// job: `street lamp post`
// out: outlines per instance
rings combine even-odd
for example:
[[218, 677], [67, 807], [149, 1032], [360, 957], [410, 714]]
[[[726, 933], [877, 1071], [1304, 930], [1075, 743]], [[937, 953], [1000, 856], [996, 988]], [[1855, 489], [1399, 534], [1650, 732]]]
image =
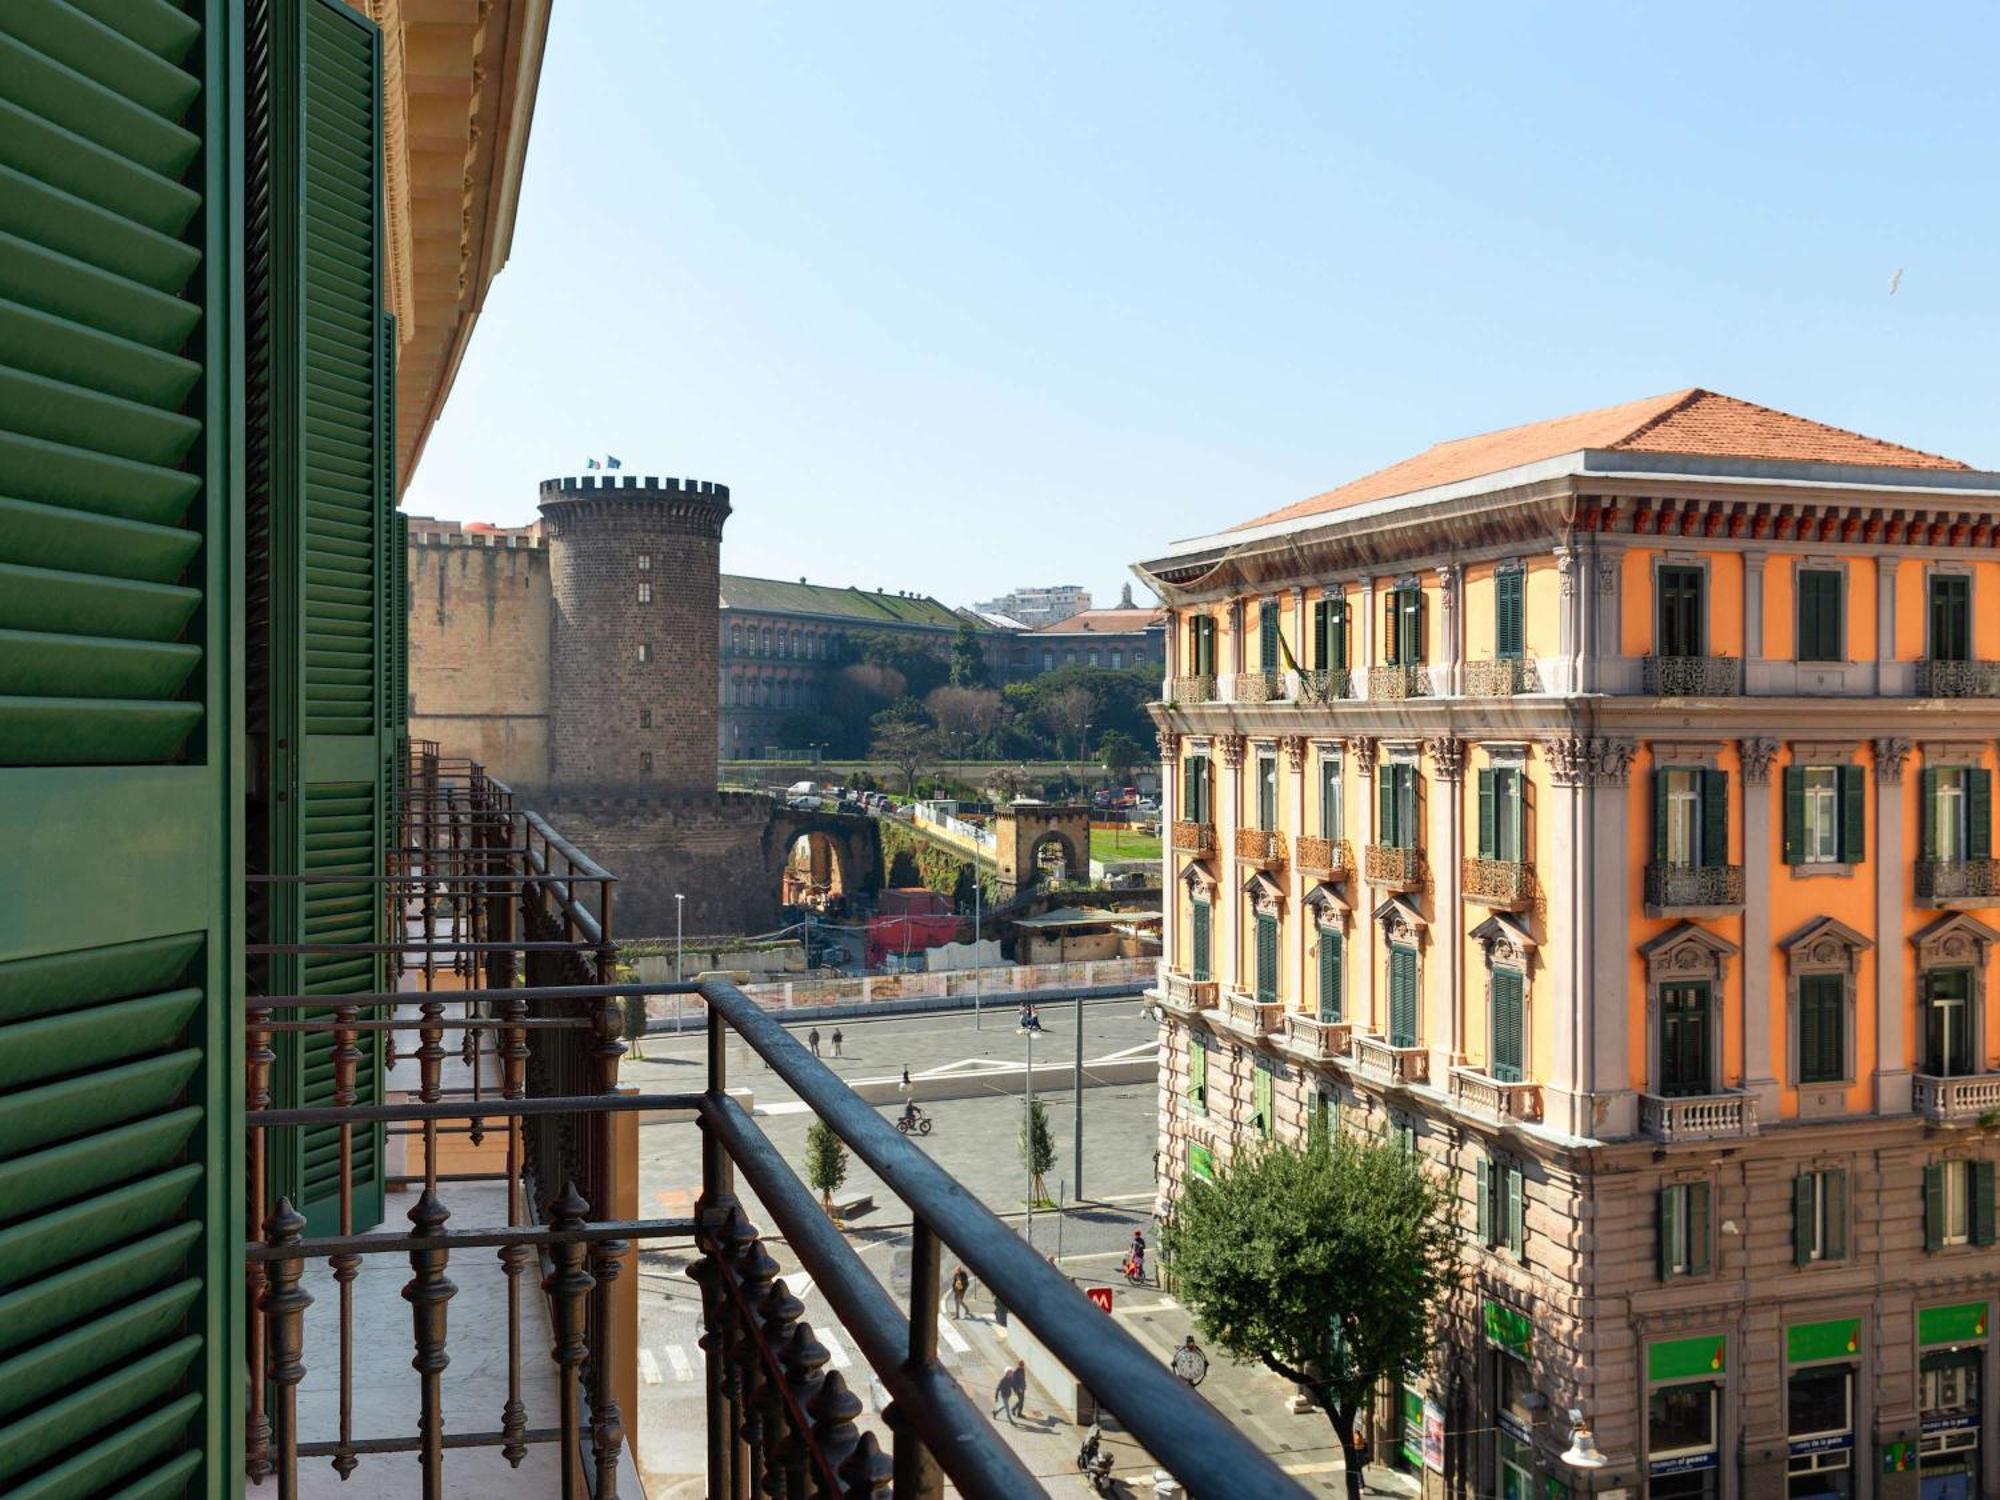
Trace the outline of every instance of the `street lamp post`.
[[982, 887], [980, 858], [976, 839], [974, 849], [974, 875], [975, 923], [973, 935], [973, 964], [975, 975], [974, 999], [975, 1003], [975, 1030], [983, 1030], [982, 1002], [983, 988], [983, 973], [980, 944], [982, 927]]
[[684, 893], [675, 893], [676, 911], [676, 971], [675, 976], [677, 984], [683, 982], [683, 927]]
[[1026, 1071], [1024, 1077], [1024, 1102], [1023, 1153], [1026, 1169], [1026, 1193], [1027, 1209], [1025, 1223], [1026, 1237], [1031, 1248], [1035, 1202], [1034, 1182], [1033, 1077], [1033, 1049], [1034, 1027], [1026, 1025], [1023, 1029], [1026, 1039]]

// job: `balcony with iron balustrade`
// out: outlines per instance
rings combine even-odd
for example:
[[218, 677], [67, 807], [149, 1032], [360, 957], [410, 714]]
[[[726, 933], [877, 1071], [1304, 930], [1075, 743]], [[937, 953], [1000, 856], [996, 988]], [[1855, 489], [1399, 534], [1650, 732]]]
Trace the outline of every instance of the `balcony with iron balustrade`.
[[1282, 1047], [1306, 1062], [1319, 1063], [1344, 1062], [1348, 1060], [1352, 1033], [1350, 1023], [1325, 1020], [1306, 1012], [1293, 1010], [1284, 1014], [1284, 1035]]
[[1540, 692], [1539, 673], [1535, 662], [1525, 657], [1467, 661], [1463, 667], [1465, 696], [1474, 697], [1505, 697]]
[[1981, 1074], [1965, 1076], [1938, 1076], [1919, 1073], [1913, 1076], [1912, 1102], [1915, 1113], [1935, 1123], [1953, 1125], [1980, 1123], [2000, 1113], [2000, 1074]]
[[1368, 692], [1371, 700], [1397, 701], [1428, 697], [1432, 695], [1429, 667], [1419, 663], [1370, 667], [1368, 678]]
[[[949, 1255], [967, 1267], [1155, 1460], [1197, 1493], [1299, 1498], [1305, 1492], [1214, 1411], [788, 1034], [779, 1021], [729, 982], [620, 983], [610, 876], [474, 765], [422, 754], [400, 783], [403, 830], [391, 868], [377, 876], [263, 877], [256, 910], [276, 883], [375, 891], [387, 942], [247, 943], [247, 1196], [264, 1214], [248, 1243], [246, 1475], [282, 1500], [340, 1492], [390, 1499], [468, 1493], [570, 1500], [644, 1500], [628, 1439], [638, 1419], [637, 1310], [640, 1247], [674, 1247], [697, 1289], [705, 1364], [673, 1397], [703, 1415], [707, 1495], [937, 1500], [946, 1490], [997, 1500], [1047, 1491], [938, 1358], [940, 1279]], [[908, 1301], [895, 1299], [730, 1089], [730, 1067], [746, 1053], [793, 1092], [879, 1180], [892, 1183], [913, 1225]], [[668, 1093], [620, 1086], [626, 1003], [681, 996], [706, 1009], [707, 1066], [692, 1088]], [[700, 1190], [687, 1213], [640, 1217], [635, 1126], [641, 1112], [700, 1125]], [[878, 1412], [834, 1367], [801, 1302], [774, 1279], [779, 1267], [752, 1213], [766, 1220], [831, 1311], [825, 1317], [889, 1405]], [[273, 1065], [309, 1037], [326, 1038], [331, 1105], [274, 1108]], [[388, 981], [354, 993], [275, 994], [257, 978], [306, 955]], [[279, 1195], [279, 1165], [309, 1152], [335, 1187], [336, 1210], [321, 1233]], [[389, 1208], [408, 1228], [365, 1227], [362, 1156], [390, 1165]], [[373, 1099], [360, 1069], [372, 1037], [407, 1038]]]
[[1916, 663], [1916, 697], [1941, 699], [2000, 697], [2000, 662], [1980, 661], [1958, 661], [1926, 659]]
[[1282, 868], [1287, 863], [1288, 849], [1286, 836], [1279, 831], [1240, 827], [1235, 833], [1235, 854], [1239, 859], [1267, 870]]
[[1393, 891], [1407, 893], [1421, 890], [1425, 882], [1424, 856], [1421, 849], [1369, 843], [1364, 849], [1364, 877], [1368, 883]]
[[1992, 859], [1919, 859], [1915, 865], [1915, 892], [1917, 906], [1929, 909], [1968, 910], [2000, 906], [2000, 862]]
[[1465, 900], [1496, 910], [1519, 912], [1533, 906], [1536, 894], [1534, 866], [1527, 861], [1466, 857], [1461, 860], [1460, 882], [1461, 894]]
[[1708, 698], [1740, 695], [1742, 690], [1742, 663], [1740, 659], [1720, 656], [1648, 656], [1642, 658], [1642, 689], [1648, 695], [1672, 698]]
[[1542, 1119], [1542, 1092], [1539, 1084], [1520, 1080], [1502, 1080], [1470, 1067], [1457, 1067], [1450, 1070], [1449, 1089], [1453, 1104], [1464, 1112], [1497, 1122], [1535, 1123]]
[[1169, 702], [1178, 705], [1202, 704], [1217, 701], [1217, 678], [1212, 674], [1175, 675], [1168, 682]]
[[1352, 673], [1346, 668], [1316, 670], [1301, 670], [1294, 674], [1296, 685], [1295, 700], [1303, 705], [1320, 705], [1350, 699], [1353, 695]]
[[1171, 832], [1172, 848], [1177, 852], [1199, 856], [1213, 854], [1216, 846], [1216, 832], [1214, 823], [1186, 820], [1176, 820], [1172, 823]]
[[1234, 674], [1224, 680], [1227, 700], [1233, 703], [1251, 705], [1284, 701], [1287, 696], [1286, 674], [1278, 671], [1258, 671]]
[[1646, 915], [1651, 917], [1680, 916], [1698, 918], [1726, 915], [1741, 911], [1744, 900], [1743, 867], [1736, 865], [1699, 866], [1656, 861], [1645, 866], [1644, 895]]
[[1330, 883], [1344, 880], [1352, 874], [1351, 850], [1347, 840], [1302, 835], [1295, 840], [1294, 859], [1302, 874], [1317, 880]]
[[1422, 1045], [1398, 1046], [1382, 1036], [1353, 1034], [1351, 1038], [1353, 1065], [1359, 1075], [1378, 1084], [1389, 1086], [1423, 1085], [1429, 1083], [1429, 1049]]
[[1755, 1095], [1735, 1090], [1713, 1094], [1675, 1097], [1641, 1094], [1639, 1100], [1639, 1133], [1666, 1144], [1698, 1140], [1742, 1138], [1758, 1134]]

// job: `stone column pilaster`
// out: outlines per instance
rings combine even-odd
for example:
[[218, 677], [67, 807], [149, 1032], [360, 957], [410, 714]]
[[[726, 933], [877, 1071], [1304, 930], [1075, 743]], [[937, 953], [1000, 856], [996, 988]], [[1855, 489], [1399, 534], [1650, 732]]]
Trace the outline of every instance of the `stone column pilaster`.
[[1440, 588], [1440, 663], [1443, 669], [1443, 681], [1438, 685], [1446, 696], [1458, 696], [1462, 691], [1462, 660], [1463, 654], [1462, 605], [1463, 571], [1458, 564], [1444, 564], [1436, 570]]
[[1587, 915], [1589, 894], [1595, 887], [1595, 841], [1587, 836], [1589, 790], [1588, 763], [1579, 740], [1559, 740], [1536, 748], [1547, 755], [1551, 769], [1550, 805], [1546, 814], [1547, 837], [1537, 854], [1537, 871], [1548, 905], [1546, 957], [1555, 1014], [1549, 1019], [1553, 1037], [1551, 1074], [1544, 1082], [1544, 1118], [1549, 1124], [1579, 1138], [1593, 1135], [1588, 1092], [1594, 1031], [1591, 948], [1594, 931]]
[[1557, 654], [1561, 661], [1562, 681], [1558, 684], [1543, 683], [1544, 690], [1582, 692], [1581, 663], [1587, 631], [1585, 608], [1588, 594], [1580, 585], [1582, 558], [1576, 547], [1559, 547], [1556, 552], [1560, 598]]
[[1188, 972], [1190, 956], [1180, 951], [1178, 915], [1180, 891], [1176, 856], [1173, 846], [1173, 826], [1180, 813], [1183, 778], [1180, 761], [1181, 737], [1172, 731], [1162, 730], [1158, 735], [1161, 756], [1160, 827], [1162, 835], [1161, 880], [1161, 944], [1162, 968]]
[[1219, 937], [1220, 948], [1214, 972], [1225, 989], [1254, 990], [1254, 972], [1246, 985], [1242, 949], [1244, 897], [1235, 854], [1236, 831], [1242, 826], [1243, 770], [1247, 742], [1242, 734], [1218, 735], [1215, 742], [1221, 766], [1215, 797], [1217, 862], [1221, 885], [1217, 898], [1221, 917]]
[[1585, 1134], [1613, 1139], [1635, 1133], [1637, 1104], [1629, 1069], [1629, 1032], [1635, 1016], [1643, 1026], [1646, 1012], [1642, 994], [1632, 994], [1630, 975], [1632, 952], [1629, 930], [1631, 887], [1628, 833], [1630, 799], [1629, 768], [1636, 746], [1628, 739], [1595, 739], [1582, 742], [1591, 791], [1586, 814], [1597, 880], [1584, 894], [1586, 909], [1592, 911], [1591, 998], [1592, 1041], [1588, 1079], [1593, 1126]]
[[[1371, 669], [1377, 664], [1375, 592], [1372, 577], [1361, 581], [1356, 591], [1359, 601], [1358, 633], [1352, 613], [1349, 619], [1350, 636], [1358, 635], [1358, 650], [1352, 674], [1354, 697], [1364, 699], [1370, 696]], [[1362, 774], [1372, 775], [1372, 767]]]
[[1588, 652], [1585, 691], [1602, 692], [1615, 673], [1622, 676], [1622, 549], [1605, 546], [1599, 543], [1594, 561], [1590, 607], [1594, 616], [1594, 626]]
[[1912, 743], [1906, 738], [1882, 738], [1874, 741], [1876, 811], [1875, 844], [1868, 862], [1876, 884], [1875, 960], [1876, 1048], [1876, 1109], [1882, 1116], [1905, 1116], [1912, 1107], [1911, 1061], [1904, 1052], [1905, 983], [1904, 958], [1904, 873], [1905, 869], [1903, 768]]
[[1897, 682], [1897, 642], [1896, 638], [1898, 555], [1886, 552], [1875, 557], [1877, 632], [1877, 692], [1885, 694], [1901, 691], [1901, 684]]
[[1346, 740], [1347, 758], [1354, 767], [1359, 805], [1358, 820], [1350, 806], [1349, 824], [1356, 830], [1351, 840], [1357, 865], [1350, 882], [1356, 919], [1346, 982], [1352, 1003], [1348, 1019], [1357, 1031], [1380, 1032], [1386, 1028], [1375, 1001], [1382, 959], [1379, 947], [1379, 931], [1372, 919], [1375, 891], [1363, 878], [1366, 846], [1376, 842], [1379, 811], [1375, 779], [1377, 741], [1372, 737], [1357, 737]]
[[1287, 735], [1280, 740], [1282, 774], [1288, 777], [1290, 797], [1280, 796], [1280, 826], [1286, 831], [1290, 855], [1284, 873], [1286, 904], [1281, 993], [1287, 1009], [1308, 1009], [1306, 980], [1306, 952], [1312, 940], [1310, 915], [1305, 905], [1306, 884], [1298, 860], [1298, 841], [1307, 831], [1306, 779], [1307, 741], [1300, 735]]
[[1767, 554], [1757, 549], [1743, 552], [1743, 584], [1744, 658], [1746, 664], [1764, 659], [1764, 572]]
[[1739, 749], [1743, 786], [1744, 945], [1741, 1053], [1743, 1060], [1743, 1087], [1756, 1097], [1759, 1120], [1778, 1119], [1778, 1083], [1772, 1072], [1773, 1031], [1771, 984], [1773, 954], [1771, 924], [1771, 767], [1779, 749], [1776, 739], [1757, 737], [1740, 740]]
[[[1431, 882], [1434, 898], [1430, 914], [1431, 958], [1436, 967], [1435, 985], [1426, 985], [1423, 1036], [1432, 1049], [1432, 1080], [1447, 1081], [1450, 1068], [1465, 1062], [1464, 923], [1460, 900], [1460, 865], [1464, 842], [1463, 770], [1466, 742], [1453, 736], [1441, 736], [1427, 742], [1437, 784], [1437, 794], [1431, 801], [1427, 845], [1432, 853]], [[1445, 1024], [1441, 1030], [1437, 1024], [1441, 1010]]]
[[[1309, 617], [1303, 587], [1295, 587], [1290, 590], [1293, 618], [1290, 636], [1290, 649], [1298, 671], [1302, 672], [1310, 669], [1312, 665], [1308, 648]], [[1281, 652], [1281, 669], [1283, 665]]]

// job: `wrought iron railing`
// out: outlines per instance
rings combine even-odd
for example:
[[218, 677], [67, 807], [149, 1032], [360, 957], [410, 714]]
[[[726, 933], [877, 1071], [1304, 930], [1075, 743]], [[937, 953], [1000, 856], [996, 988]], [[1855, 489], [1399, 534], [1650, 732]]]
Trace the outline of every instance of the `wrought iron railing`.
[[1739, 865], [1688, 865], [1655, 861], [1645, 867], [1644, 899], [1647, 906], [1661, 912], [1694, 909], [1740, 907], [1744, 899], [1743, 867]]
[[1242, 704], [1253, 704], [1283, 700], [1286, 695], [1285, 674], [1275, 671], [1258, 671], [1235, 674], [1227, 679], [1229, 701]]
[[1352, 865], [1351, 851], [1347, 840], [1301, 835], [1295, 842], [1295, 858], [1300, 869], [1322, 880], [1330, 881], [1341, 879], [1351, 873]]
[[1967, 900], [2000, 899], [2000, 862], [1992, 859], [1963, 859], [1955, 860], [1926, 859], [1915, 862], [1916, 896], [1921, 900]]
[[1482, 697], [1503, 697], [1540, 691], [1539, 676], [1535, 662], [1526, 658], [1503, 658], [1499, 659], [1467, 661], [1464, 665], [1464, 690], [1467, 696]]
[[1531, 904], [1535, 897], [1534, 867], [1526, 861], [1466, 857], [1461, 860], [1461, 889], [1464, 899], [1502, 910], [1518, 910]]
[[[940, 1497], [947, 1477], [964, 1496], [1042, 1495], [1041, 1484], [937, 1360], [939, 1277], [945, 1246], [1076, 1376], [1149, 1454], [1196, 1493], [1294, 1497], [1305, 1493], [1247, 1440], [814, 1058], [753, 1001], [729, 983], [618, 984], [611, 877], [471, 763], [416, 756], [400, 787], [404, 834], [379, 884], [387, 927], [381, 943], [248, 944], [252, 971], [285, 954], [390, 958], [396, 980], [357, 994], [252, 994], [246, 1001], [250, 1200], [260, 1233], [245, 1246], [252, 1320], [247, 1473], [286, 1500], [299, 1495], [302, 1465], [323, 1458], [343, 1480], [393, 1454], [415, 1454], [418, 1489], [429, 1500], [448, 1492], [450, 1455], [467, 1448], [496, 1449], [519, 1473], [521, 1494], [618, 1500], [628, 1421], [618, 1390], [635, 1357], [630, 1281], [639, 1244], [673, 1240], [692, 1247], [703, 1310], [708, 1494], [735, 1497]], [[899, 1307], [727, 1088], [733, 1033], [903, 1199], [914, 1225], [909, 1306]], [[707, 1007], [707, 1074], [699, 1092], [619, 1092], [626, 1004], [653, 995], [694, 996]], [[703, 1132], [701, 1192], [691, 1217], [619, 1217], [616, 1206], [635, 1180], [626, 1131], [636, 1111], [691, 1114]], [[740, 1176], [890, 1396], [879, 1438], [790, 1293], [737, 1191]], [[385, 1126], [421, 1150], [421, 1166], [397, 1180], [415, 1194], [408, 1232], [355, 1230], [355, 1143], [361, 1132]], [[507, 1326], [506, 1394], [486, 1429], [455, 1396], [446, 1432], [443, 1375], [450, 1362], [447, 1315]], [[313, 1233], [292, 1200], [274, 1196], [267, 1165], [302, 1132], [334, 1133], [338, 1207], [332, 1233]], [[398, 1336], [413, 1350], [407, 1434], [357, 1436], [354, 1394], [358, 1341], [373, 1356]], [[272, 1105], [273, 1040], [289, 1031], [331, 1037], [331, 1103], [281, 1108]], [[414, 1086], [406, 1094], [363, 1100], [361, 1036], [413, 1039]], [[355, 1290], [362, 1265], [382, 1255], [408, 1259], [399, 1317], [373, 1320]], [[505, 1304], [474, 1306], [450, 1275], [469, 1255], [498, 1254]], [[504, 1191], [504, 1223], [453, 1228], [453, 1196], [477, 1183]], [[491, 1171], [440, 1171], [440, 1140], [456, 1134], [487, 1153]], [[310, 1374], [331, 1393], [323, 1433], [302, 1423], [299, 1390]], [[309, 1336], [307, 1308], [329, 1294], [340, 1303], [335, 1333]], [[390, 1494], [402, 1478], [380, 1467], [355, 1493]], [[324, 878], [264, 876], [264, 886]]]
[[1370, 699], [1387, 700], [1403, 700], [1430, 696], [1431, 690], [1428, 668], [1420, 663], [1407, 665], [1375, 666], [1369, 669], [1368, 690]]
[[1175, 820], [1172, 825], [1171, 835], [1173, 848], [1178, 852], [1197, 854], [1209, 854], [1215, 851], [1216, 828], [1212, 823], [1187, 820]]
[[1364, 876], [1368, 882], [1401, 891], [1421, 888], [1424, 879], [1423, 854], [1421, 849], [1369, 843], [1364, 849]]
[[1663, 697], [1704, 697], [1735, 696], [1741, 693], [1741, 661], [1735, 658], [1715, 656], [1648, 656], [1643, 659], [1643, 684], [1645, 693]]
[[1922, 660], [1916, 664], [1916, 690], [1919, 697], [1941, 698], [2000, 697], [2000, 662], [1974, 661]]
[[1216, 677], [1212, 674], [1173, 676], [1169, 681], [1169, 701], [1178, 704], [1196, 704], [1214, 701], [1216, 697]]
[[1298, 701], [1307, 704], [1320, 704], [1347, 699], [1352, 696], [1352, 672], [1347, 668], [1302, 670], [1295, 673]]
[[1235, 853], [1239, 858], [1268, 867], [1284, 866], [1288, 856], [1286, 835], [1279, 831], [1250, 828], [1238, 828], [1235, 834]]

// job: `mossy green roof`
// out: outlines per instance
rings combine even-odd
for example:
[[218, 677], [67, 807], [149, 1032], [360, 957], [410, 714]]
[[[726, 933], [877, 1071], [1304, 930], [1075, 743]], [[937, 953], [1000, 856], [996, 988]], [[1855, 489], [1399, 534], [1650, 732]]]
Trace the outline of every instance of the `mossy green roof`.
[[[724, 609], [843, 618], [861, 624], [922, 626], [955, 630], [968, 617], [933, 598], [864, 590], [725, 574], [720, 577], [720, 606]], [[976, 629], [992, 629], [977, 619], [970, 621]]]

